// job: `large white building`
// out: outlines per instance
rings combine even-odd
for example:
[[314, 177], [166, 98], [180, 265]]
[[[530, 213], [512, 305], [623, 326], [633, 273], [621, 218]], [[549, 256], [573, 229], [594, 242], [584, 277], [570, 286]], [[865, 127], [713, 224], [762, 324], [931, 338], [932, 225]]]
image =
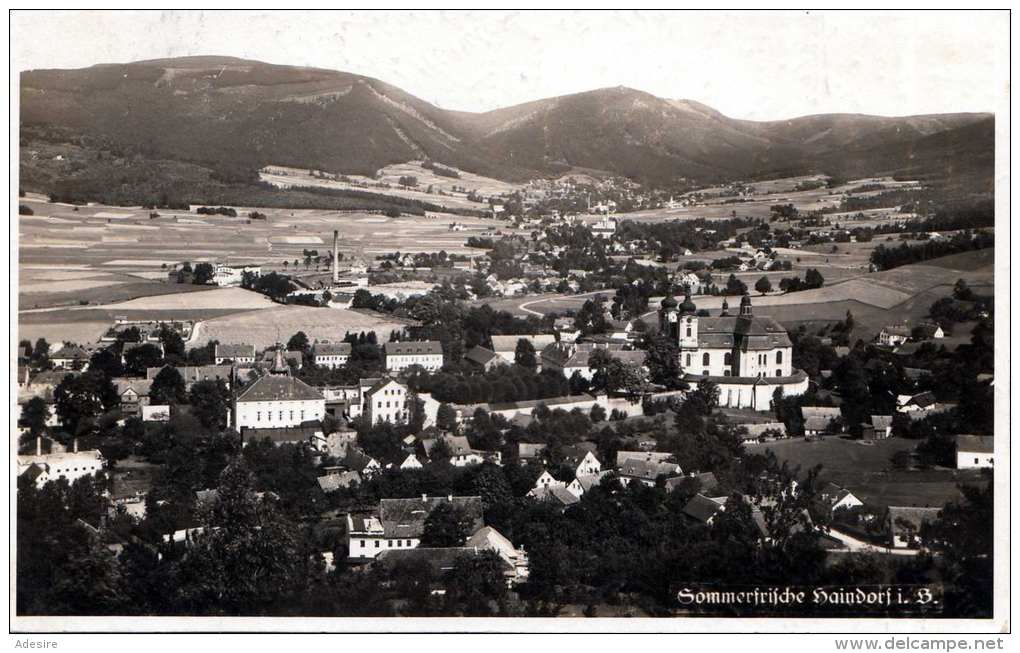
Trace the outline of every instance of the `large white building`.
[[994, 436], [957, 435], [956, 440], [956, 464], [958, 469], [994, 468]]
[[325, 399], [322, 393], [298, 379], [284, 375], [266, 375], [256, 380], [241, 392], [235, 403], [236, 418], [235, 423], [238, 429], [253, 428], [263, 429], [272, 428], [288, 428], [300, 426], [304, 422], [323, 419], [325, 412]]
[[96, 450], [79, 451], [75, 439], [72, 451], [65, 451], [59, 447], [49, 453], [42, 453], [41, 439], [37, 439], [36, 454], [17, 455], [18, 475], [28, 474], [37, 487], [41, 487], [47, 483], [64, 477], [70, 484], [82, 477], [94, 475], [104, 469], [105, 461], [100, 451]]
[[441, 343], [437, 341], [407, 341], [403, 342], [386, 342], [383, 347], [386, 364], [386, 370], [392, 372], [399, 372], [416, 365], [430, 371], [437, 371], [443, 367], [443, 353]]
[[771, 317], [754, 315], [749, 295], [742, 297], [738, 315], [730, 315], [726, 301], [719, 316], [700, 317], [688, 291], [681, 305], [669, 295], [664, 299], [660, 311], [660, 331], [667, 334], [677, 342], [685, 380], [694, 388], [699, 381], [710, 381], [718, 385], [720, 392], [719, 403], [724, 406], [769, 410], [774, 390], [781, 388], [786, 396], [803, 394], [807, 390], [808, 378], [805, 372], [792, 368], [792, 345], [786, 330]]

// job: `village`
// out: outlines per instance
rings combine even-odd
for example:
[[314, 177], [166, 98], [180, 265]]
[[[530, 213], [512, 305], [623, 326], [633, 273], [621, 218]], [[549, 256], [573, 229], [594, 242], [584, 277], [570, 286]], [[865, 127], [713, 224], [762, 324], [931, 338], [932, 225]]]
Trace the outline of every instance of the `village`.
[[[381, 251], [374, 260], [333, 229], [331, 253], [305, 249], [303, 259], [163, 265], [165, 286], [218, 287], [189, 295], [232, 291], [339, 316], [357, 310], [393, 328], [346, 331], [296, 321], [271, 342], [244, 327], [211, 329], [199, 316], [168, 320], [127, 309], [93, 341], [22, 340], [18, 354], [19, 493], [90, 483], [107, 507], [82, 520], [106, 550], [180, 565], [229, 525], [214, 506], [225, 491], [254, 511], [271, 510], [301, 524], [309, 557], [349, 583], [382, 582], [385, 610], [394, 609], [391, 580], [412, 566], [427, 570], [425, 603], [469, 591], [454, 570], [490, 563], [501, 584], [478, 606], [557, 604], [564, 615], [580, 609], [610, 610], [598, 581], [558, 580], [547, 565], [567, 543], [527, 525], [537, 510], [548, 523], [573, 522], [610, 496], [663, 503], [684, 538], [710, 537], [725, 524], [755, 557], [795, 540], [833, 561], [862, 553], [890, 557], [903, 566], [942, 542], [933, 538], [946, 504], [960, 501], [959, 484], [987, 487], [995, 449], [991, 432], [991, 301], [970, 265], [943, 268], [938, 283], [956, 283], [907, 321], [895, 313], [881, 275], [904, 270], [914, 250], [970, 260], [992, 242], [990, 231], [913, 216], [833, 223], [773, 204], [770, 218], [641, 222], [616, 213], [617, 201], [586, 201], [581, 215], [491, 204], [498, 223], [479, 231], [454, 220], [447, 229], [483, 255]], [[865, 292], [863, 322], [849, 310], [826, 321], [792, 320], [791, 312], [814, 311]], [[634, 614], [656, 614], [667, 599], [630, 578], [625, 603]], [[870, 258], [856, 256], [849, 267], [825, 267], [819, 251], [868, 243]], [[905, 244], [876, 250], [869, 241], [885, 233]], [[171, 477], [162, 470], [183, 464], [193, 473]]]

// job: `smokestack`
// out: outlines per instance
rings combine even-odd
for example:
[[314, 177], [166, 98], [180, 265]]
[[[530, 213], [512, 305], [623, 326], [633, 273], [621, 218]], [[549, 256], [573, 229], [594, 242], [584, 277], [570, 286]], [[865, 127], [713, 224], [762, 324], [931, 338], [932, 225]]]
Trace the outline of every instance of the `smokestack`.
[[338, 230], [334, 230], [333, 247], [333, 267], [332, 271], [333, 275], [333, 284], [337, 286], [339, 279], [339, 270], [338, 272], [339, 265], [338, 242]]
[[78, 439], [74, 437], [73, 442], [73, 453], [78, 453]]
[[37, 436], [36, 441], [36, 453], [37, 457], [42, 455], [41, 448], [41, 436]]

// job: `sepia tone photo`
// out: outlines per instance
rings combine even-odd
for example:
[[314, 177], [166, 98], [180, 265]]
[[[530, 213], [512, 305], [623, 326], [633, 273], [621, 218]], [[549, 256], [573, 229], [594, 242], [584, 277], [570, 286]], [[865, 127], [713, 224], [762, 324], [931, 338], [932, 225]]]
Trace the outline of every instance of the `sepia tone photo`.
[[830, 629], [941, 628], [942, 621], [990, 631], [1008, 630], [1008, 343], [995, 339], [997, 317], [1008, 321], [1008, 261], [995, 245], [1008, 229], [1008, 12], [180, 11], [16, 11], [12, 13], [12, 253], [11, 630], [17, 632], [208, 630], [195, 617], [263, 618], [221, 622], [229, 630], [344, 630], [353, 618], [367, 629], [468, 630], [483, 617], [487, 630], [689, 630]]

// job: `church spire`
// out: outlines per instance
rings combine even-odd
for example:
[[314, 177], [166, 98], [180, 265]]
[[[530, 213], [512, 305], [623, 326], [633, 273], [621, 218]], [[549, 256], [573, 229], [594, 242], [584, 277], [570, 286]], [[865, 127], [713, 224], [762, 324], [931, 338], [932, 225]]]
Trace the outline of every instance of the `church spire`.
[[728, 302], [724, 297], [722, 304], [720, 316], [728, 316], [729, 314], [729, 307]]
[[750, 295], [746, 294], [741, 298], [740, 311], [740, 316], [752, 317], [752, 308]]

